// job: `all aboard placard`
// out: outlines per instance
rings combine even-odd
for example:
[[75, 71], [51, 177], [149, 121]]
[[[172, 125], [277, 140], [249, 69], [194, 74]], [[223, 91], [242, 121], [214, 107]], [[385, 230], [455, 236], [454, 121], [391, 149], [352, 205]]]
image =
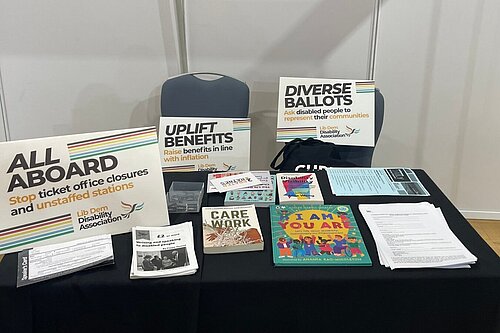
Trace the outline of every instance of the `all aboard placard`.
[[163, 172], [196, 171], [215, 171], [250, 170], [250, 128], [251, 124], [249, 118], [214, 118], [160, 117], [159, 139], [160, 153], [162, 161]]
[[0, 143], [0, 148], [2, 152], [0, 184], [0, 254], [13, 252], [28, 248], [71, 240], [101, 234], [116, 234], [130, 231], [132, 226], [159, 226], [169, 224], [155, 127], [143, 128], [73, 135]]
[[296, 78], [280, 77], [277, 132], [277, 142], [287, 142], [297, 138], [305, 139], [312, 138], [343, 145], [374, 146], [374, 98], [375, 86], [374, 81], [362, 80], [350, 80], [307, 78]]

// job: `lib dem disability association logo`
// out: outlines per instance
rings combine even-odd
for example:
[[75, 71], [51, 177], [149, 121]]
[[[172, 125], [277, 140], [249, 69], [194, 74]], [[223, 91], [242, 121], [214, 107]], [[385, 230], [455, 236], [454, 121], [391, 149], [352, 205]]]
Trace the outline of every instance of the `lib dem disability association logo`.
[[122, 201], [121, 202], [122, 206], [126, 211], [126, 213], [122, 213], [121, 216], [124, 218], [130, 218], [130, 216], [133, 212], [138, 211], [143, 209], [144, 205], [144, 203], [139, 203], [129, 204]]

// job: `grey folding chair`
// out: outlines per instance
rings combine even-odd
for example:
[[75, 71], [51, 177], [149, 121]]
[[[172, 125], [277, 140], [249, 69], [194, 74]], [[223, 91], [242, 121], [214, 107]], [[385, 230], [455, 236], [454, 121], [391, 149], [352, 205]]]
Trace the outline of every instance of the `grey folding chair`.
[[[248, 117], [249, 100], [249, 87], [243, 82], [225, 75], [214, 73], [199, 72], [201, 73], [189, 73], [170, 78], [162, 85], [161, 100], [161, 115], [167, 117], [200, 117], [223, 118], [244, 118]], [[212, 79], [206, 79], [208, 75]]]

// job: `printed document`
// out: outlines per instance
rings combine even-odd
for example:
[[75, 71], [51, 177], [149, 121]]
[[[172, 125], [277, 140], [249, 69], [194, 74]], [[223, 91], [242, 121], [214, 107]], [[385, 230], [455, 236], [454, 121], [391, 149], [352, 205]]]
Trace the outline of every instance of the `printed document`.
[[114, 259], [111, 236], [107, 234], [75, 240], [63, 243], [44, 246], [22, 251], [18, 255], [18, 274], [17, 285], [18, 287], [27, 285], [65, 275], [92, 267], [107, 264], [112, 264]]
[[392, 269], [401, 268], [420, 268], [424, 267], [445, 268], [455, 268], [470, 267], [469, 264], [475, 263], [477, 259], [460, 241], [449, 228], [440, 209], [427, 202], [417, 203], [373, 204], [360, 204], [359, 209], [368, 225], [375, 240], [381, 264]]

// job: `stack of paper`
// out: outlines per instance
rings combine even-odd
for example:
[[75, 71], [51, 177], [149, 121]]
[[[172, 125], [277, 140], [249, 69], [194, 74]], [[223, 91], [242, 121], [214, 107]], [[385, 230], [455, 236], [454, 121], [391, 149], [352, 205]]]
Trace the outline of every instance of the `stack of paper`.
[[421, 268], [425, 267], [438, 268], [470, 268], [469, 264], [474, 264], [478, 259], [471, 253], [465, 247], [449, 228], [445, 219], [440, 209], [427, 202], [417, 203], [373, 204], [360, 204], [359, 208], [371, 231], [376, 243], [380, 264], [392, 269], [401, 268]]
[[43, 246], [38, 247], [28, 250], [21, 251], [18, 255], [18, 271], [17, 286], [19, 287], [39, 282], [91, 268], [114, 263], [114, 259], [111, 236], [107, 234], [80, 239], [62, 243]]
[[192, 222], [186, 222], [181, 224], [164, 227], [132, 227], [133, 251], [130, 275], [130, 279], [145, 278], [156, 278], [177, 276], [194, 274], [198, 270], [198, 265], [194, 247]]

